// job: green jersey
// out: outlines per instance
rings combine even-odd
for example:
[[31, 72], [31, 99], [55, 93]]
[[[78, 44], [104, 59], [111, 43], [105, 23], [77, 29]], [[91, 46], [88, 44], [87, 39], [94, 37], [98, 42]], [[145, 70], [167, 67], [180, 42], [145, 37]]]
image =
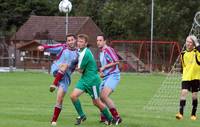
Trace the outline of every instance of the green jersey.
[[98, 75], [98, 71], [97, 67], [96, 62], [90, 49], [86, 48], [85, 48], [81, 50], [80, 51], [79, 58], [78, 69], [79, 67], [82, 71], [83, 70], [82, 76], [81, 79], [82, 79], [86, 82], [90, 84], [91, 83], [93, 82], [94, 83], [96, 79], [96, 78], [100, 77]]
[[79, 69], [83, 70], [81, 78], [77, 84], [76, 83], [76, 88], [80, 89], [84, 91], [89, 94], [92, 98], [97, 98], [99, 95], [99, 87], [101, 82], [100, 78], [98, 74], [98, 70], [97, 67], [96, 62], [90, 49], [86, 48], [82, 49], [81, 49], [79, 53], [78, 66]]

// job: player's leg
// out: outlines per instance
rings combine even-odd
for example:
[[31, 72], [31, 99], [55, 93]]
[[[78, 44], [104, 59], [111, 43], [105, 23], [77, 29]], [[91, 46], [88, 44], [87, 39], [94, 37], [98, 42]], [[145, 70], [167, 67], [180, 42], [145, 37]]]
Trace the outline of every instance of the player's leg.
[[191, 82], [189, 81], [182, 81], [181, 88], [180, 100], [179, 107], [179, 111], [176, 115], [176, 119], [180, 119], [178, 120], [183, 119], [184, 109], [184, 108], [186, 104], [186, 99], [188, 92], [189, 88], [190, 90]]
[[112, 89], [108, 87], [104, 87], [102, 91], [101, 92], [101, 96], [100, 94], [101, 98], [101, 99], [106, 105], [109, 109], [114, 119], [117, 120], [117, 124], [121, 123], [122, 121], [122, 120], [118, 112], [112, 99], [109, 97], [113, 91]]
[[92, 100], [94, 105], [99, 108], [99, 109], [103, 115], [104, 116], [105, 116], [107, 121], [109, 121], [109, 125], [112, 121], [112, 117], [109, 113], [107, 108], [104, 103], [99, 99], [101, 98], [97, 98]]
[[[106, 121], [106, 118], [101, 112], [100, 110], [100, 121], [98, 122], [103, 123]], [[100, 92], [101, 92], [104, 87], [105, 83], [105, 79], [104, 81], [103, 79], [100, 85], [100, 90], [99, 88]], [[102, 101], [104, 104], [103, 100]]]
[[56, 104], [54, 108], [54, 111], [53, 116], [51, 122], [51, 124], [55, 126], [60, 113], [62, 109], [63, 100], [65, 95], [65, 92], [63, 88], [61, 87], [59, 87], [57, 93], [57, 97]]
[[82, 124], [80, 123], [84, 121], [86, 120], [86, 116], [83, 111], [82, 108], [81, 104], [78, 98], [79, 98], [80, 95], [84, 93], [84, 91], [78, 88], [75, 88], [72, 92], [70, 96], [73, 104], [79, 116], [76, 120], [75, 126], [76, 125]]
[[112, 121], [112, 116], [110, 115], [106, 106], [100, 99], [99, 94], [100, 90], [99, 92], [99, 85], [94, 85], [91, 87], [85, 88], [87, 89], [87, 93], [92, 97], [93, 104], [97, 107], [98, 107], [101, 112], [106, 118], [109, 123], [109, 125]]
[[[114, 104], [112, 100], [108, 97], [109, 95], [112, 91], [113, 90], [109, 91], [111, 90], [107, 87], [105, 87], [101, 90], [100, 97], [101, 99], [104, 104], [110, 109], [110, 107], [114, 107]], [[106, 120], [105, 116], [101, 113], [100, 120], [101, 118], [100, 122], [105, 122]]]
[[191, 87], [192, 85], [192, 107], [193, 105], [191, 115], [191, 120], [196, 120], [197, 119], [196, 114], [198, 103], [198, 98], [199, 84], [199, 80], [195, 80], [193, 81]]
[[197, 97], [198, 93], [199, 92], [192, 92], [192, 104], [193, 108], [192, 106], [191, 118], [192, 120], [196, 120], [197, 119], [196, 114], [198, 103], [198, 95]]
[[186, 97], [188, 93], [188, 90], [186, 89], [182, 89], [181, 91], [180, 100], [179, 109], [179, 113], [176, 114], [176, 118], [178, 119], [182, 119], [183, 117], [184, 112], [184, 108], [186, 104]]
[[120, 75], [111, 75], [104, 83], [104, 87], [102, 88], [100, 96], [102, 101], [104, 102], [109, 109], [113, 117], [113, 118], [117, 120], [117, 124], [121, 123], [122, 121], [121, 117], [120, 117], [115, 105], [113, 101], [110, 97], [110, 96], [115, 89], [118, 84], [120, 79]]
[[58, 87], [59, 82], [63, 77], [65, 73], [68, 66], [67, 64], [61, 64], [59, 67], [59, 69], [56, 75], [55, 76], [53, 83], [54, 84], [50, 86], [50, 92], [53, 92], [54, 91], [56, 87]]
[[54, 113], [51, 121], [52, 123], [52, 125], [56, 125], [56, 122], [62, 109], [62, 106], [65, 94], [67, 91], [68, 87], [70, 83], [70, 77], [69, 77], [66, 75], [65, 74], [63, 78], [60, 82], [60, 84], [58, 88], [57, 95], [56, 104], [54, 109]]

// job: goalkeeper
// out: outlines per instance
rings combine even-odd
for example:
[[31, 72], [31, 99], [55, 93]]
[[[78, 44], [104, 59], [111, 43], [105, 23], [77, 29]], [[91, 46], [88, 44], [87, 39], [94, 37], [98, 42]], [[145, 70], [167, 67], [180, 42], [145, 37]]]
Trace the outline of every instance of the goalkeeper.
[[184, 50], [181, 54], [181, 58], [183, 71], [182, 80], [182, 87], [180, 97], [180, 106], [179, 111], [176, 115], [176, 119], [183, 119], [184, 109], [184, 108], [186, 104], [186, 97], [188, 93], [188, 91], [192, 92], [192, 105], [191, 120], [196, 120], [197, 118], [196, 114], [198, 102], [198, 95], [200, 80], [200, 48], [199, 43], [195, 35], [189, 35], [186, 39], [186, 50]]

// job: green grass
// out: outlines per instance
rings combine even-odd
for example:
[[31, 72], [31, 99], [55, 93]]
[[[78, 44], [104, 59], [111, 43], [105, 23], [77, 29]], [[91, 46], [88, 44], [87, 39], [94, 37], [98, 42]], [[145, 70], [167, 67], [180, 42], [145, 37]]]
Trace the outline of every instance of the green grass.
[[[16, 72], [12, 73], [0, 73], [0, 127], [49, 127], [54, 105], [55, 105], [56, 93], [50, 93], [48, 90], [51, 83], [53, 79], [50, 75], [44, 73], [30, 72]], [[200, 118], [196, 121], [191, 121], [189, 118], [189, 114], [185, 116], [184, 120], [178, 121], [175, 118], [175, 113], [162, 111], [158, 112], [149, 111], [145, 111], [144, 107], [148, 102], [160, 86], [165, 77], [166, 76], [161, 75], [135, 74], [122, 74], [120, 84], [117, 88], [112, 97], [123, 119], [123, 123], [118, 127], [186, 127], [199, 127], [200, 123]], [[63, 110], [59, 118], [58, 123], [58, 127], [73, 127], [75, 118], [77, 115], [73, 106], [69, 98], [69, 93], [73, 90], [74, 86], [80, 75], [74, 74], [72, 80], [73, 80], [68, 92], [65, 98]], [[87, 121], [82, 124], [81, 127], [102, 127], [106, 125], [98, 123], [99, 115], [97, 108], [92, 105], [92, 101], [88, 95], [84, 94], [80, 99], [82, 103], [83, 108], [87, 116]]]

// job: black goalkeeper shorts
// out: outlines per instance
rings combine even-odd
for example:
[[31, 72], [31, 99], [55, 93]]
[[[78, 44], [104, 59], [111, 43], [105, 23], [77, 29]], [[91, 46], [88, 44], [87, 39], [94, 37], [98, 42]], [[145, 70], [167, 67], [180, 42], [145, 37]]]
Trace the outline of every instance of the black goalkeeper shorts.
[[186, 89], [193, 93], [194, 92], [198, 92], [200, 89], [200, 80], [192, 80], [190, 81], [182, 81], [182, 89]]

